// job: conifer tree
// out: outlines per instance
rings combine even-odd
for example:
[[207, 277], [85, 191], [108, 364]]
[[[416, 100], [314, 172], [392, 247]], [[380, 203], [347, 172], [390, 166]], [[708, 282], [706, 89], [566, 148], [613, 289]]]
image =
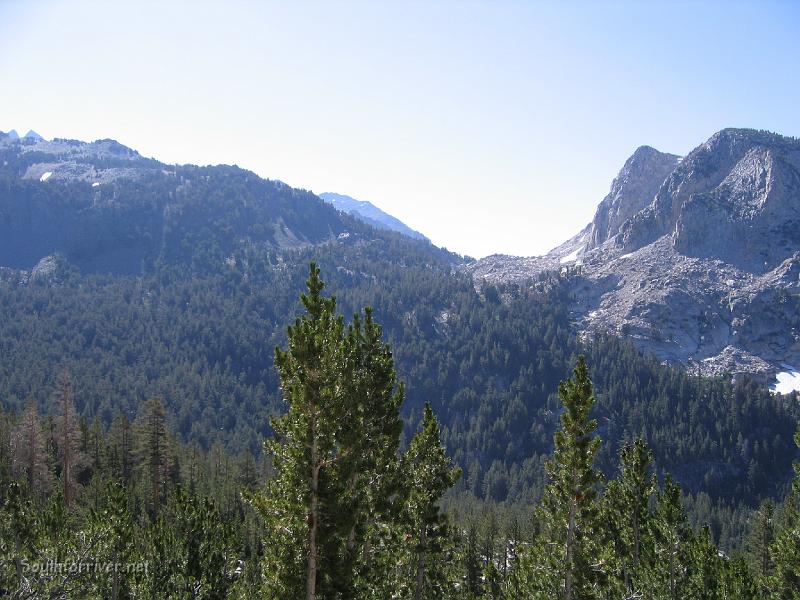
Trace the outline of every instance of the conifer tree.
[[[771, 547], [771, 552], [774, 562], [774, 568], [771, 576], [767, 578], [770, 597], [782, 600], [800, 600], [800, 513], [797, 509], [795, 503], [800, 496], [800, 462], [795, 462], [794, 466], [795, 474], [790, 499], [788, 499], [784, 508], [784, 521], [782, 530], [777, 536]], [[794, 437], [796, 443], [800, 448], [800, 428]]]
[[61, 470], [64, 504], [68, 509], [77, 490], [77, 474], [82, 462], [82, 455], [79, 448], [80, 434], [77, 415], [75, 410], [71, 380], [69, 373], [65, 368], [58, 377], [56, 400], [59, 412], [56, 422], [56, 433], [55, 442], [58, 449]]
[[140, 472], [140, 478], [147, 492], [150, 511], [154, 519], [158, 516], [167, 486], [171, 452], [164, 408], [160, 397], [154, 397], [147, 401], [142, 407], [136, 423], [137, 444], [136, 448], [138, 468]]
[[0, 506], [4, 502], [7, 488], [11, 483], [12, 479], [13, 457], [12, 452], [14, 433], [9, 414], [5, 413], [0, 405]]
[[542, 532], [520, 560], [520, 564], [512, 581], [512, 586], [523, 590], [525, 597], [546, 598], [559, 598], [565, 600], [594, 598], [597, 594], [598, 560], [600, 553], [597, 548], [599, 533], [597, 496], [602, 477], [593, 465], [601, 441], [593, 434], [598, 424], [589, 416], [595, 401], [585, 359], [580, 356], [570, 379], [560, 384], [559, 394], [564, 410], [561, 416], [561, 428], [556, 432], [554, 456], [545, 466], [549, 480], [539, 510]]
[[440, 510], [438, 503], [445, 492], [455, 484], [460, 474], [459, 469], [454, 469], [441, 444], [439, 425], [429, 404], [426, 404], [420, 431], [416, 434], [403, 458], [401, 471], [410, 488], [405, 499], [404, 522], [406, 549], [404, 554], [407, 565], [408, 581], [399, 583], [399, 590], [410, 589], [413, 600], [431, 600], [445, 597], [451, 592], [448, 566], [449, 534], [447, 518]]
[[274, 473], [264, 492], [255, 496], [252, 501], [266, 521], [265, 564], [266, 593], [268, 598], [351, 598], [371, 587], [370, 581], [382, 570], [374, 568], [383, 562], [372, 557], [378, 551], [372, 537], [392, 526], [393, 498], [397, 489], [397, 450], [401, 425], [398, 409], [403, 397], [402, 386], [395, 387], [394, 364], [388, 347], [380, 340], [381, 332], [368, 310], [363, 326], [358, 318], [346, 329], [342, 317], [337, 315], [335, 297], [322, 297], [323, 283], [313, 262], [307, 284], [308, 292], [300, 297], [306, 312], [288, 330], [288, 349], [276, 349], [276, 363], [288, 412], [271, 423], [276, 435], [265, 445]]
[[652, 452], [640, 438], [633, 443], [625, 445], [620, 453], [621, 469], [619, 478], [608, 484], [603, 499], [604, 520], [607, 525], [615, 561], [619, 566], [623, 588], [627, 598], [641, 592], [641, 583], [639, 575], [640, 565], [644, 559], [649, 565], [655, 559], [652, 555], [651, 520], [649, 509], [650, 500], [656, 489], [655, 477], [649, 472], [652, 461]]
[[667, 475], [662, 488], [658, 493], [653, 524], [654, 547], [655, 561], [641, 574], [645, 590], [644, 595], [655, 600], [680, 600], [685, 597], [686, 582], [689, 559], [689, 545], [692, 539], [692, 534], [682, 504], [680, 487]]
[[122, 482], [126, 486], [130, 485], [133, 473], [134, 459], [134, 436], [130, 421], [126, 414], [119, 412], [113, 421], [107, 436], [106, 451], [107, 455], [105, 459], [111, 475]]
[[465, 576], [464, 586], [467, 598], [478, 598], [483, 594], [482, 579], [482, 569], [478, 536], [478, 526], [471, 518], [467, 526], [464, 542], [463, 557]]
[[765, 594], [767, 589], [766, 584], [773, 570], [773, 559], [771, 553], [771, 546], [775, 539], [774, 506], [771, 500], [764, 500], [760, 505], [758, 510], [753, 514], [751, 527], [747, 540], [747, 549], [752, 567], [763, 587]]
[[34, 402], [30, 399], [15, 432], [13, 444], [14, 452], [14, 474], [17, 479], [24, 481], [27, 487], [27, 492], [36, 498], [40, 498], [50, 490], [52, 479], [52, 474], [48, 461], [44, 434], [42, 430], [40, 418]]
[[689, 599], [706, 600], [722, 599], [721, 592], [722, 566], [718, 551], [711, 538], [711, 533], [708, 526], [704, 525], [697, 534], [693, 536], [688, 545], [687, 575], [685, 579], [685, 598]]

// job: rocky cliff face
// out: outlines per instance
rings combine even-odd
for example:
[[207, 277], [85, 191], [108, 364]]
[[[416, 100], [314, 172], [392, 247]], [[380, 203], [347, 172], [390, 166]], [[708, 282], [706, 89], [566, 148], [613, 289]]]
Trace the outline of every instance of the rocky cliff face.
[[652, 201], [665, 179], [678, 165], [680, 157], [670, 154], [662, 153], [648, 146], [642, 146], [630, 157], [612, 183], [610, 192], [599, 205], [590, 227], [587, 249], [594, 249], [618, 234], [622, 225], [634, 215], [642, 210]]
[[667, 361], [686, 364], [707, 373], [746, 372], [771, 375], [789, 365], [800, 366], [800, 140], [754, 130], [730, 129], [717, 133], [683, 159], [641, 147], [625, 164], [593, 220], [583, 231], [542, 258], [490, 257], [469, 266], [478, 281], [524, 280], [544, 270], [560, 269], [574, 290], [573, 317], [583, 333], [608, 332], [628, 337]]

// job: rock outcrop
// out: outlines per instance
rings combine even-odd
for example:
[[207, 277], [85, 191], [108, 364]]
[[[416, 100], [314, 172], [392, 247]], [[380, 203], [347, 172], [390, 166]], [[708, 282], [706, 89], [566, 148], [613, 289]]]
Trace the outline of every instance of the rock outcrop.
[[681, 363], [706, 373], [743, 372], [773, 375], [784, 364], [800, 366], [800, 140], [761, 131], [728, 128], [716, 134], [683, 159], [644, 147], [637, 150], [620, 172], [592, 222], [576, 236], [542, 257], [489, 257], [468, 266], [478, 281], [522, 281], [546, 270], [561, 270], [573, 292], [572, 315], [583, 333], [608, 332], [626, 337], [669, 362]]

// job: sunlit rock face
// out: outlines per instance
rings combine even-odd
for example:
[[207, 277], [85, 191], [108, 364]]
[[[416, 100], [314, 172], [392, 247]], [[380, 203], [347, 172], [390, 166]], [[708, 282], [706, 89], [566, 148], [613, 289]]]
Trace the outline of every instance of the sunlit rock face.
[[643, 146], [624, 165], [589, 226], [542, 258], [491, 257], [468, 266], [478, 281], [522, 281], [546, 270], [557, 270], [567, 279], [574, 292], [573, 313], [577, 327], [585, 333], [608, 332], [627, 337], [667, 361], [686, 364], [704, 373], [743, 372], [773, 375], [782, 371], [781, 364], [800, 365], [800, 141], [771, 133], [740, 129], [725, 129], [681, 159]]

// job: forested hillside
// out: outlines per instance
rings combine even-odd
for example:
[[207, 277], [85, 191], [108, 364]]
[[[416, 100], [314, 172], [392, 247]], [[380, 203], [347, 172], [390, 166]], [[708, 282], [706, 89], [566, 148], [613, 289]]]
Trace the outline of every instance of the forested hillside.
[[[232, 167], [175, 167], [142, 158], [123, 147], [105, 142], [86, 145], [69, 142], [55, 155], [6, 145], [0, 199], [0, 399], [5, 409], [19, 415], [30, 397], [42, 414], [53, 414], [57, 376], [66, 368], [71, 374], [77, 412], [107, 429], [120, 412], [132, 420], [147, 398], [162, 397], [167, 421], [177, 437], [207, 449], [218, 442], [232, 452], [248, 451], [260, 460], [263, 440], [271, 436], [270, 418], [284, 411], [272, 350], [286, 341], [286, 327], [301, 310], [296, 300], [311, 260], [318, 262], [345, 316], [370, 305], [390, 342], [400, 378], [406, 382], [404, 447], [429, 402], [440, 422], [443, 443], [464, 474], [452, 493], [460, 499], [519, 504], [538, 498], [544, 488], [544, 466], [560, 415], [556, 391], [581, 352], [587, 355], [596, 390], [599, 431], [605, 441], [597, 457], [599, 469], [612, 474], [621, 445], [639, 436], [651, 446], [657, 473], [670, 472], [691, 496], [702, 521], [714, 512], [713, 534], [727, 543], [740, 544], [743, 514], [764, 498], [782, 498], [796, 453], [792, 438], [800, 413], [796, 398], [775, 396], [744, 378], [697, 379], [635, 350], [623, 339], [601, 337], [579, 340], [567, 311], [571, 299], [561, 274], [545, 272], [532, 281], [478, 287], [460, 268], [465, 259], [425, 242], [372, 228], [332, 209], [313, 195]], [[56, 174], [45, 182], [25, 177], [43, 161], [67, 160], [68, 152], [79, 153], [67, 163], [47, 163]]]
[[718, 551], [707, 523], [695, 529], [687, 517], [681, 491], [668, 475], [659, 483], [648, 443], [637, 437], [619, 450], [612, 479], [604, 476], [596, 465], [604, 441], [594, 417], [596, 398], [585, 357], [578, 357], [571, 377], [558, 385], [559, 422], [553, 437], [554, 449], [545, 459], [546, 481], [540, 501], [527, 503], [520, 513], [484, 509], [481, 515], [446, 514], [441, 508], [442, 497], [461, 478], [441, 443], [440, 425], [429, 404], [407, 447], [400, 446], [405, 387], [397, 378], [392, 353], [371, 310], [366, 309], [347, 324], [338, 312], [336, 299], [322, 294], [324, 285], [313, 262], [301, 313], [274, 356], [287, 411], [271, 421], [275, 433], [265, 444], [268, 468], [262, 471], [248, 452], [233, 457], [216, 443], [209, 452], [174, 438], [161, 399], [154, 396], [141, 405], [134, 420], [118, 414], [107, 433], [100, 424], [78, 417], [69, 370], [58, 373], [54, 416], [40, 416], [32, 401], [21, 415], [0, 414], [0, 594], [14, 598], [284, 598], [382, 600], [389, 597], [444, 599], [610, 598], [763, 599], [793, 598], [800, 578], [799, 513], [800, 463], [795, 464], [796, 478], [780, 509], [764, 501], [749, 521], [745, 549], [729, 554]]

